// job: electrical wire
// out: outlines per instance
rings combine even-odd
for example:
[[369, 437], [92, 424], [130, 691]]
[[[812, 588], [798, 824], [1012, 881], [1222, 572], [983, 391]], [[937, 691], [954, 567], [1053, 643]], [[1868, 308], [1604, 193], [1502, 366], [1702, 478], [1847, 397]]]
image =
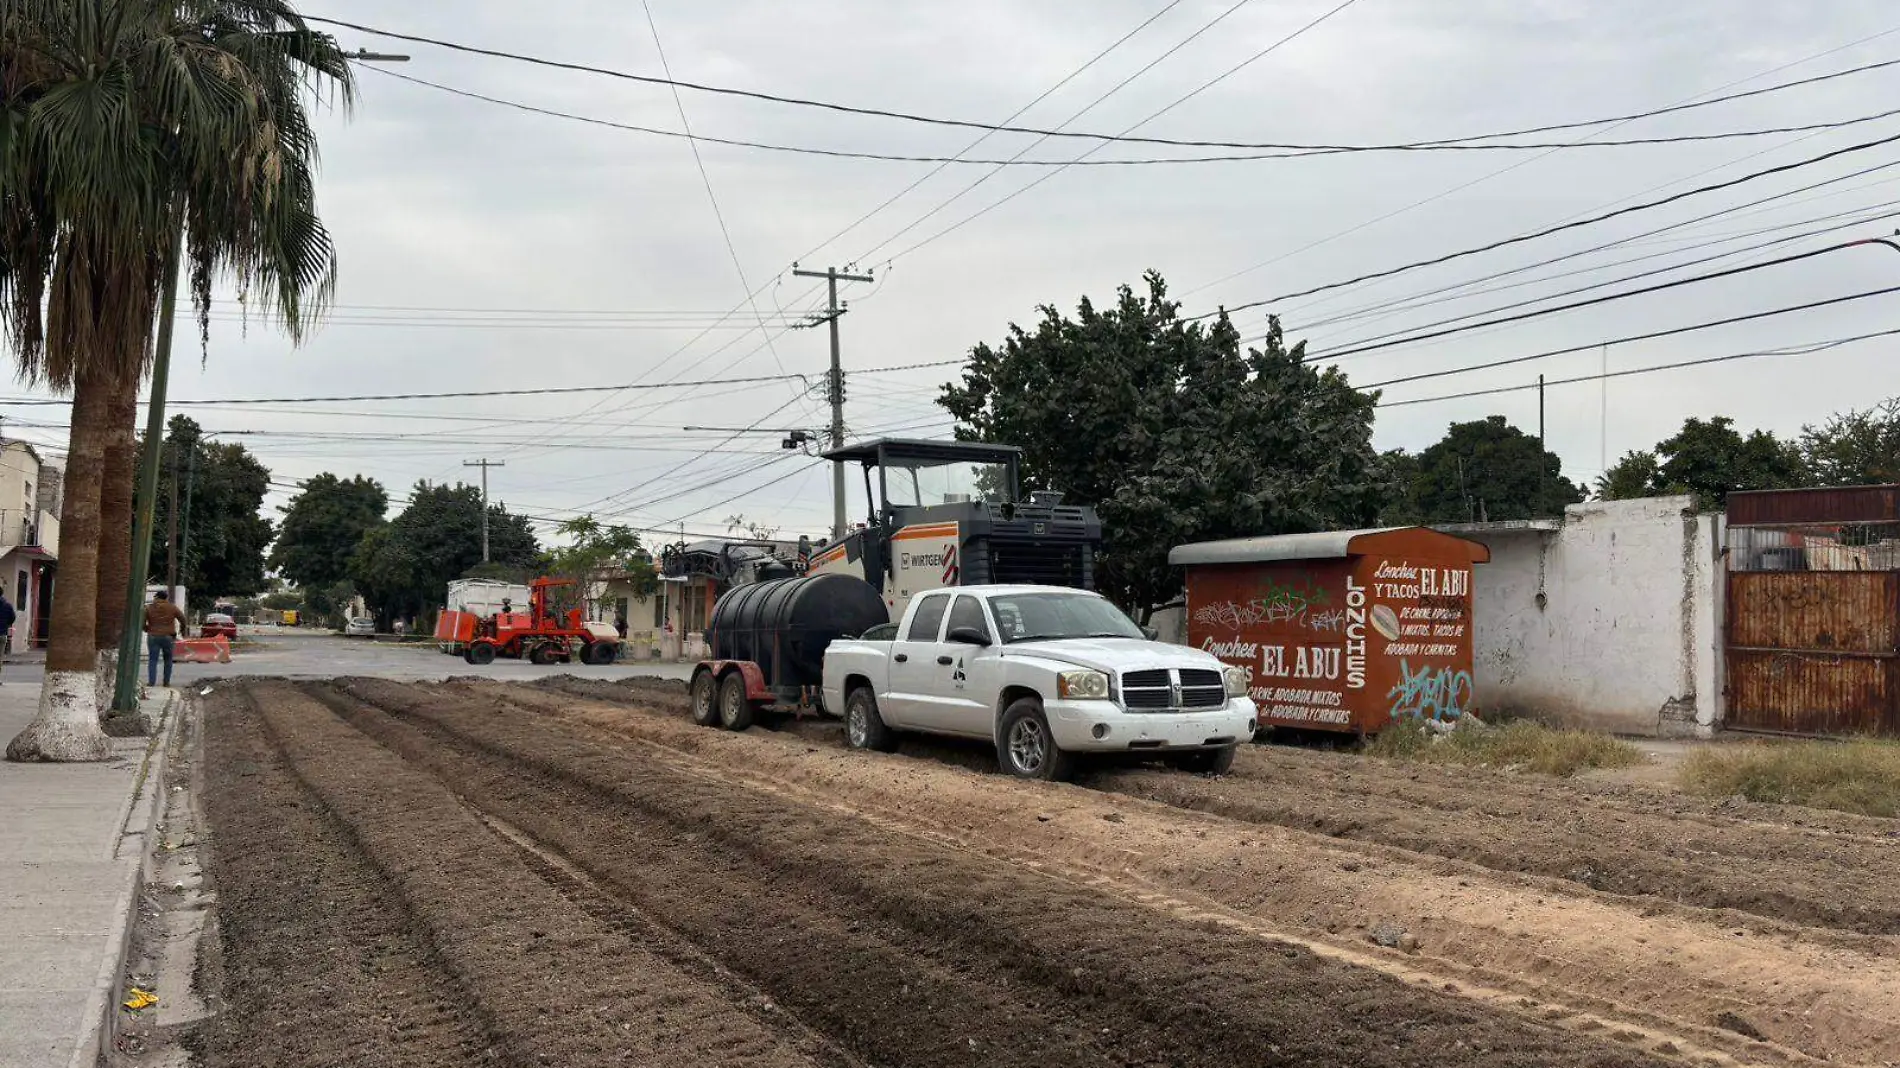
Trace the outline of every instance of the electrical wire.
[[[1227, 314], [1397, 275], [1414, 270], [1437, 265], [1607, 221], [1627, 215], [1658, 208], [1692, 197], [1735, 187], [1748, 182], [1813, 165], [1854, 153], [1866, 151], [1900, 142], [1900, 134], [1893, 135], [1836, 149], [1798, 161], [1756, 171], [1733, 179], [1701, 186], [1665, 197], [1421, 260], [1339, 281], [1233, 306], [1223, 310]], [[1186, 317], [1191, 320], [1210, 318], [1224, 313], [1217, 311]]]
[[1886, 238], [1870, 238], [1844, 242], [1748, 265], [1734, 267], [1564, 304], [1456, 326], [1309, 355], [1302, 362], [1333, 360], [1512, 323], [1674, 289], [1807, 260], [1847, 249], [1878, 245], [1900, 253], [1900, 244]]
[[1203, 155], [1073, 160], [1002, 158], [884, 153], [754, 141], [662, 129], [572, 113], [470, 91], [366, 64], [378, 74], [456, 96], [531, 114], [636, 134], [687, 139], [694, 142], [780, 153], [881, 162], [982, 165], [1000, 167], [1141, 167], [1271, 161], [1348, 154], [1404, 152], [1477, 152], [1648, 146], [1708, 142], [1840, 129], [1894, 116], [1900, 109], [1848, 119], [1784, 126], [1638, 138], [1564, 142], [1486, 142], [1481, 139], [1508, 136], [1503, 134], [1475, 134], [1467, 141], [1332, 145], [1286, 145], [1285, 150]]
[[1680, 327], [1604, 340], [1516, 357], [1414, 374], [1358, 387], [1363, 390], [1381, 389], [1388, 386], [1514, 365], [1552, 357], [1599, 349], [1608, 346], [1655, 339], [1841, 304], [1900, 292], [1900, 286], [1858, 292], [1849, 295], [1741, 315]]
[[[1092, 140], [1104, 144], [1125, 143], [1197, 148], [1263, 149], [1354, 149], [1358, 146], [1306, 145], [1296, 143], [1224, 140], [1196, 140], [1043, 129], [934, 116], [678, 80], [544, 58], [381, 29], [349, 21], [305, 15], [307, 22], [337, 26], [391, 39], [433, 46], [460, 52], [641, 83], [666, 86], [675, 91], [688, 90], [855, 115], [1001, 133]], [[1887, 60], [1750, 91], [1627, 114], [1459, 137], [1404, 143], [1411, 148], [1466, 141], [1505, 138], [1612, 124], [1619, 124], [1706, 107], [1900, 65], [1900, 59]]]
[[1900, 335], [1900, 329], [1890, 329], [1801, 346], [1795, 346], [1679, 361], [1670, 363], [1548, 380], [1541, 383], [1530, 383], [1394, 401], [1380, 400], [1374, 407], [1390, 408], [1534, 390], [1547, 387], [1601, 381], [1608, 379], [1771, 356], [1809, 354], [1841, 347], [1867, 340]]

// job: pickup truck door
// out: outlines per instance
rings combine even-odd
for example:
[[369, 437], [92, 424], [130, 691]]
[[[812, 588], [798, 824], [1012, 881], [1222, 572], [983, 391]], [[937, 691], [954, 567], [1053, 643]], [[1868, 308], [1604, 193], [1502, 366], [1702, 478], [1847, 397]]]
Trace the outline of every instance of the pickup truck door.
[[946, 592], [915, 598], [901, 631], [891, 646], [887, 691], [879, 699], [881, 714], [889, 726], [910, 729], [934, 729], [935, 709], [943, 700], [934, 691], [938, 676], [948, 674], [937, 662], [944, 624], [951, 598]]
[[[970, 594], [959, 594], [952, 605], [945, 626], [945, 640], [939, 655], [940, 668], [947, 673], [948, 689], [942, 709], [943, 719], [939, 728], [947, 733], [983, 738], [992, 738], [995, 727], [996, 709], [994, 703], [1002, 685], [1003, 660], [995, 644], [996, 630], [991, 626], [983, 600]], [[973, 631], [987, 642], [949, 641], [952, 631]]]

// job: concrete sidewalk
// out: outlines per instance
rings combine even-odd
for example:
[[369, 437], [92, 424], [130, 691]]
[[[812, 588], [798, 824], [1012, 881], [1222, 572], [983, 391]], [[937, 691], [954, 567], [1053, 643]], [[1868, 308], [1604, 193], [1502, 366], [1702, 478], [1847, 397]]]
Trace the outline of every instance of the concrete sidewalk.
[[[155, 738], [114, 739], [113, 759], [96, 765], [26, 765], [0, 762], [0, 1064], [12, 1068], [92, 1068], [107, 1041], [109, 1008], [117, 990], [146, 863], [149, 859], [162, 779], [163, 742], [173, 727], [182, 694], [155, 689], [144, 710], [155, 725]], [[40, 691], [36, 685], [0, 685], [0, 744], [32, 720]]]

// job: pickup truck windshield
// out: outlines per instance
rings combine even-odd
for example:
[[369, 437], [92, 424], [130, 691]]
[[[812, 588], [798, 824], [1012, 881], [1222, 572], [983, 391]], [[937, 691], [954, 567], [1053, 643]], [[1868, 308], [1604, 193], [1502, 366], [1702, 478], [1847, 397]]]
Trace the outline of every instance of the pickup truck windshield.
[[1036, 593], [992, 597], [990, 604], [1005, 643], [1099, 637], [1144, 639], [1145, 635], [1123, 612], [1102, 598], [1081, 594]]

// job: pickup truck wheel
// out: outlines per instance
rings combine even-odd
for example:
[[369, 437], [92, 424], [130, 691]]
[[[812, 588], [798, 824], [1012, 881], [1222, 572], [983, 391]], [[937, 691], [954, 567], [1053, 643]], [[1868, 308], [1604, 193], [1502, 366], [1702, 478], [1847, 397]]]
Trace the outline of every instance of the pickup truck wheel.
[[860, 686], [852, 691], [846, 701], [845, 718], [846, 739], [849, 748], [881, 752], [893, 752], [897, 747], [897, 735], [883, 721], [878, 710], [874, 693], [869, 687]]
[[1229, 772], [1234, 762], [1238, 747], [1229, 745], [1214, 749], [1194, 751], [1173, 757], [1169, 762], [1176, 768], [1189, 772], [1207, 774], [1225, 774]]
[[1073, 774], [1075, 762], [1074, 756], [1059, 749], [1055, 743], [1040, 702], [1024, 697], [1011, 704], [1006, 711], [999, 731], [998, 758], [1002, 769], [1018, 778], [1064, 781]]
[[709, 669], [696, 674], [692, 682], [690, 695], [691, 717], [695, 724], [704, 727], [718, 727], [720, 723], [717, 680]]
[[747, 696], [746, 684], [741, 672], [734, 671], [726, 676], [719, 688], [719, 716], [721, 725], [729, 730], [737, 732], [745, 731], [754, 724], [754, 709]]

